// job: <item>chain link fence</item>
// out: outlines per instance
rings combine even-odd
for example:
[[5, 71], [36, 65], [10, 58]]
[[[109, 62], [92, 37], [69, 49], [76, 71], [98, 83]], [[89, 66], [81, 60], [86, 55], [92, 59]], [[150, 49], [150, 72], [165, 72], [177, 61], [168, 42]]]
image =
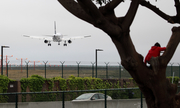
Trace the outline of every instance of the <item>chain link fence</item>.
[[[61, 76], [63, 78], [67, 78], [72, 75], [78, 77], [93, 77], [105, 79], [126, 79], [131, 78], [130, 74], [127, 71], [120, 63], [116, 62], [98, 62], [97, 67], [96, 67], [95, 63], [91, 62], [82, 62], [78, 61], [74, 62], [56, 61], [43, 61], [35, 64], [35, 61], [33, 65], [33, 63], [25, 61], [25, 62], [19, 65], [15, 64], [10, 64], [10, 62], [7, 64], [3, 66], [3, 73], [1, 70], [1, 75], [5, 75], [14, 80], [19, 80], [22, 78], [26, 78], [32, 75], [39, 75], [45, 78], [52, 78], [57, 76]], [[180, 65], [177, 65], [177, 63], [175, 64], [171, 64], [167, 66], [166, 72], [166, 76], [173, 76], [173, 72], [175, 77], [176, 76], [180, 77]]]

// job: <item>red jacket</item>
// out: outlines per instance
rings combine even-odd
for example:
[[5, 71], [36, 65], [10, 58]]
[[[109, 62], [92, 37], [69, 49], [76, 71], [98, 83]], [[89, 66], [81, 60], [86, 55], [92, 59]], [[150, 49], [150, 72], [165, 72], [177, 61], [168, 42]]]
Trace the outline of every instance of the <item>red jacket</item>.
[[151, 57], [155, 57], [160, 56], [160, 52], [166, 50], [166, 47], [164, 47], [152, 46], [145, 58], [144, 62], [147, 63], [147, 61], [150, 61]]

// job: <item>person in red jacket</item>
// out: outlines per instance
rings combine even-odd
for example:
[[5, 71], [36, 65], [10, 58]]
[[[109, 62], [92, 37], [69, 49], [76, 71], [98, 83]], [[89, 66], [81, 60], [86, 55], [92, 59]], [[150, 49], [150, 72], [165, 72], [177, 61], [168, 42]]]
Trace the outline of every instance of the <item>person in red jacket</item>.
[[145, 64], [149, 62], [151, 58], [152, 57], [156, 57], [160, 56], [161, 51], [165, 51], [166, 49], [166, 47], [161, 47], [159, 43], [157, 41], [154, 46], [152, 46], [145, 58], [144, 62]]

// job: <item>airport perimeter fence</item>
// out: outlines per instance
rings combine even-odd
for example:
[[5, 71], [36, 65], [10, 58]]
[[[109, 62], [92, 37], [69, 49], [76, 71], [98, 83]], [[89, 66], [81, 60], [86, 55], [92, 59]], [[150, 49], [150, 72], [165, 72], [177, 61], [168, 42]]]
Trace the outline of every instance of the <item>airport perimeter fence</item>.
[[[142, 93], [139, 88], [114, 88], [112, 89], [106, 89], [86, 90], [81, 90], [61, 91], [55, 91], [35, 92], [24, 92], [4, 93], [0, 93], [0, 108], [31, 108], [29, 107], [38, 108], [64, 108], [79, 108], [90, 107], [87, 105], [98, 105], [94, 107], [101, 108], [112, 108], [113, 106], [117, 107], [130, 108], [147, 108], [144, 97]], [[83, 102], [83, 100], [81, 101], [74, 102], [74, 105], [72, 100], [84, 93], [101, 93], [105, 94], [104, 97], [105, 98], [98, 101], [94, 100], [95, 101], [89, 100], [88, 102], [88, 100]], [[113, 100], [108, 100], [106, 99], [106, 95], [110, 96], [112, 99]], [[180, 92], [180, 88], [178, 85], [177, 93], [179, 93]]]
[[[10, 64], [10, 62], [9, 62], [5, 65], [3, 65], [3, 73], [1, 68], [1, 75], [5, 75], [9, 77], [10, 79], [19, 80], [22, 78], [27, 78], [34, 74], [39, 75], [45, 78], [51, 78], [55, 77], [60, 76], [63, 78], [67, 78], [72, 75], [76, 77], [93, 77], [105, 79], [122, 79], [122, 78], [126, 79], [131, 78], [131, 76], [123, 66], [118, 62], [99, 62], [98, 61], [97, 66], [95, 62], [72, 62], [66, 61], [68, 62], [62, 61], [42, 61], [41, 63], [39, 62], [35, 64], [35, 60], [33, 64], [33, 62], [25, 61], [26, 62], [19, 64], [21, 65], [14, 64]], [[170, 63], [167, 67], [166, 72], [166, 76], [176, 76], [180, 77], [180, 65], [177, 63]]]
[[[31, 107], [35, 108], [39, 108], [40, 106], [44, 106], [41, 104], [47, 104], [45, 107], [45, 108], [49, 108], [51, 106], [54, 108], [66, 108], [75, 107], [75, 105], [77, 105], [75, 101], [73, 105], [73, 101], [74, 99], [82, 94], [87, 93], [101, 93], [105, 94], [104, 97], [99, 100], [89, 100], [89, 103], [91, 101], [90, 105], [99, 103], [99, 104], [95, 107], [100, 108], [112, 108], [112, 105], [117, 107], [118, 104], [119, 106], [119, 101], [126, 101], [130, 101], [134, 99], [136, 100], [135, 103], [131, 102], [129, 103], [131, 103], [131, 107], [143, 108], [143, 106], [146, 106], [146, 103], [143, 104], [143, 96], [139, 88], [116, 88], [112, 89], [106, 89], [86, 90], [82, 90], [62, 91], [56, 91], [36, 92], [29, 92], [9, 93], [0, 93], [0, 107], [7, 108], [29, 108], [30, 103], [34, 105], [31, 105]], [[78, 105], [77, 107], [79, 108], [83, 108], [81, 104], [83, 104], [83, 100], [81, 101], [77, 101]], [[129, 102], [125, 102], [124, 104], [123, 102], [123, 106], [130, 106], [128, 103]], [[112, 99], [113, 100], [109, 100], [105, 97], [107, 97], [107, 95], [111, 97]], [[48, 102], [52, 102], [54, 101], [53, 105], [48, 105]], [[4, 99], [4, 102], [2, 102], [2, 99]], [[130, 107], [123, 107], [125, 108], [129, 108]], [[86, 104], [88, 101], [88, 100], [86, 100]], [[101, 105], [98, 105], [100, 104], [101, 102]], [[116, 101], [111, 101], [114, 100]], [[35, 102], [37, 103], [32, 103]], [[59, 105], [54, 105], [57, 104]], [[63, 106], [58, 106], [61, 105]]]

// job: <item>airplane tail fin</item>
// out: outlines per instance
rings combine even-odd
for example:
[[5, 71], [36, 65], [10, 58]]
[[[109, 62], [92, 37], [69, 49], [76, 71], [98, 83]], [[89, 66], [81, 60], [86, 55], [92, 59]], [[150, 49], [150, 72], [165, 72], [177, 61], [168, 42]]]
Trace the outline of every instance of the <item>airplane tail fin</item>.
[[56, 35], [56, 21], [54, 21], [54, 32]]

